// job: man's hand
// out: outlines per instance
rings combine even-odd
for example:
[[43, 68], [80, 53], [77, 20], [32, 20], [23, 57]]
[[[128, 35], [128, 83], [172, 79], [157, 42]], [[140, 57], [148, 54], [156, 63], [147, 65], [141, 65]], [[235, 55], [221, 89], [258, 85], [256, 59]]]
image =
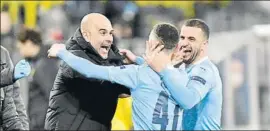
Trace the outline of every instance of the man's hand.
[[143, 56], [143, 57], [147, 63], [148, 64], [152, 65], [151, 64], [157, 54], [163, 49], [164, 45], [159, 45], [159, 41], [146, 41], [146, 50], [144, 55]]
[[164, 45], [159, 45], [159, 43], [155, 41], [149, 41], [148, 43], [147, 41], [146, 52], [144, 58], [149, 66], [155, 71], [157, 72], [161, 72], [168, 64], [171, 64], [171, 59], [169, 55], [164, 52], [161, 52], [161, 51], [164, 47]]
[[182, 50], [180, 45], [178, 43], [178, 45], [173, 55], [172, 60], [172, 64], [175, 65], [176, 65], [182, 62], [183, 60], [183, 52], [184, 54], [183, 50]]
[[14, 72], [14, 79], [15, 81], [22, 78], [30, 75], [31, 71], [31, 67], [29, 63], [25, 60], [23, 60], [25, 59], [21, 60], [15, 65]]
[[135, 62], [137, 56], [130, 51], [131, 50], [123, 49], [119, 49], [119, 52], [120, 54], [125, 56], [126, 58], [125, 60], [124, 58], [124, 63], [130, 64]]
[[49, 58], [58, 57], [59, 52], [65, 50], [66, 50], [66, 48], [64, 44], [53, 44], [49, 50], [48, 51], [48, 56]]

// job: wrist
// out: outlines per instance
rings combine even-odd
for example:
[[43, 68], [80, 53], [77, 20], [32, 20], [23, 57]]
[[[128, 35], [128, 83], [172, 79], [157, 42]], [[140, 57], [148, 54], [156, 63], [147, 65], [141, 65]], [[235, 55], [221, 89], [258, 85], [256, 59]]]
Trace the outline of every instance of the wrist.
[[68, 51], [64, 49], [62, 49], [58, 51], [56, 55], [57, 57], [62, 58], [69, 53], [68, 52]]
[[170, 71], [171, 70], [174, 68], [173, 65], [169, 64], [167, 64], [163, 69], [158, 72], [158, 73], [161, 77], [162, 79], [165, 75], [166, 77], [166, 73], [167, 75]]
[[144, 59], [142, 57], [136, 56], [135, 61], [135, 63], [139, 64], [143, 64], [144, 63]]

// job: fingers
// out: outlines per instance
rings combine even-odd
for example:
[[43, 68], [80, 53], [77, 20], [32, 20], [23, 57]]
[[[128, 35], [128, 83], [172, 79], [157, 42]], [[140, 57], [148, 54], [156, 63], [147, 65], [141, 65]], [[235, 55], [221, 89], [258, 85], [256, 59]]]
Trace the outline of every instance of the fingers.
[[122, 55], [123, 55], [127, 54], [128, 50], [126, 49], [119, 49], [119, 53]]
[[159, 41], [153, 40], [149, 40], [151, 41], [146, 41], [146, 50], [145, 54], [148, 55], [152, 53], [153, 53], [153, 52], [159, 45]]
[[154, 51], [157, 47], [159, 43], [159, 41], [151, 40], [149, 44], [151, 45], [150, 51]]
[[119, 49], [119, 52], [122, 53], [124, 53], [128, 51], [125, 49]]
[[158, 45], [158, 47], [157, 48], [153, 50], [153, 55], [155, 55], [159, 53], [164, 47], [164, 45]]

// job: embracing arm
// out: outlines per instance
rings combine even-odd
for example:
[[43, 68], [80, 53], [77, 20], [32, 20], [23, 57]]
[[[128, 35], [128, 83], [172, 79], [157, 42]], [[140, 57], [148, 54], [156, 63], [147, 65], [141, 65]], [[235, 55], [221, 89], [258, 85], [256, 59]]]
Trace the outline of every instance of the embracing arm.
[[175, 68], [171, 69], [165, 68], [164, 70], [159, 73], [165, 85], [168, 89], [171, 94], [178, 104], [185, 109], [190, 109], [202, 100], [210, 89], [212, 87], [211, 86], [208, 82], [208, 78], [200, 72], [200, 75], [196, 74], [193, 76], [189, 78], [187, 74], [184, 70], [180, 70]]
[[88, 78], [93, 78], [110, 81], [116, 83], [123, 85], [129, 88], [134, 88], [136, 87], [137, 79], [136, 75], [137, 69], [138, 68], [134, 65], [118, 66], [119, 67], [109, 66], [102, 66], [96, 65], [85, 59], [74, 55], [66, 50], [62, 50], [57, 54], [59, 58], [60, 58], [67, 63], [66, 64], [84, 76]]

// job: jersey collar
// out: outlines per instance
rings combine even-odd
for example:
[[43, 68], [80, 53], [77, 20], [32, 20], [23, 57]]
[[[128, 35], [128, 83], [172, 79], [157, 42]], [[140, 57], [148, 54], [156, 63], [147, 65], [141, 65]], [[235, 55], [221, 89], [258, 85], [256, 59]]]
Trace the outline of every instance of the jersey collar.
[[185, 64], [182, 64], [180, 67], [180, 69], [184, 69], [188, 72], [192, 71], [191, 70], [194, 66], [199, 64], [203, 62], [208, 59], [208, 56], [206, 56], [204, 57], [198, 61], [188, 67], [187, 68]]

